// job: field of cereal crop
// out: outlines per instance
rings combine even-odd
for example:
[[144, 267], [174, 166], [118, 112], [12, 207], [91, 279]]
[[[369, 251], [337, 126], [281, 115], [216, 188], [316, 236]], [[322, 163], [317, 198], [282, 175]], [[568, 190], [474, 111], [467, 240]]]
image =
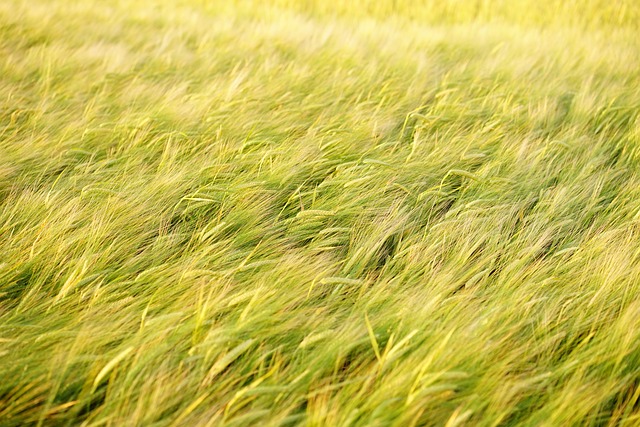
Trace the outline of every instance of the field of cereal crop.
[[633, 426], [640, 425], [640, 5], [636, 0], [226, 0], [85, 0], [6, 0], [0, 4], [0, 426], [169, 426]]

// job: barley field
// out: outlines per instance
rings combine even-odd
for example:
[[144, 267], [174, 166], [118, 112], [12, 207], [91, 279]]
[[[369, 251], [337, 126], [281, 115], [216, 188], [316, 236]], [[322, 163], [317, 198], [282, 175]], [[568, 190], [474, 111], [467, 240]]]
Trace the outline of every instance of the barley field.
[[0, 3], [0, 426], [640, 426], [640, 3], [635, 0], [112, 0], [6, 0]]

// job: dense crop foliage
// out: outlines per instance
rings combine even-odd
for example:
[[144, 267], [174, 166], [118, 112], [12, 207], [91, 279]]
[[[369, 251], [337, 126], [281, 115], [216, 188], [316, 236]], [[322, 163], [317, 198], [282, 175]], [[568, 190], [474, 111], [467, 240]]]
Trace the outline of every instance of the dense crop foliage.
[[230, 425], [404, 426], [413, 425], [639, 425], [640, 414], [640, 4], [632, 0], [457, 0], [412, 2], [407, 0], [125, 1], [8, 0], [0, 4], [0, 426], [37, 425]]

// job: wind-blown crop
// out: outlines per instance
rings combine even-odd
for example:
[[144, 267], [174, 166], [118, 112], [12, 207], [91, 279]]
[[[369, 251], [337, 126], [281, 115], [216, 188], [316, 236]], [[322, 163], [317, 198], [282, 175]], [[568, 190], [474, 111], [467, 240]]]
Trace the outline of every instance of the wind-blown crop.
[[640, 6], [634, 1], [368, 1], [113, 1], [11, 0], [0, 4], [0, 425], [164, 426], [245, 425], [447, 425], [637, 425], [640, 421], [640, 96]]

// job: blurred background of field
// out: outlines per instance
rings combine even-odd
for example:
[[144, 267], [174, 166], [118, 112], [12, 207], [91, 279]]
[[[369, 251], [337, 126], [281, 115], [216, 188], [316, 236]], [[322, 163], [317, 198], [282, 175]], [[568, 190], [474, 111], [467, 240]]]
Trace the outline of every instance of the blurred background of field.
[[635, 0], [510, 0], [388, 0], [384, 1], [368, 0], [339, 1], [331, 2], [320, 0], [272, 0], [265, 2], [254, 0], [234, 0], [227, 2], [214, 2], [201, 0], [194, 2], [188, 1], [183, 4], [197, 4], [200, 8], [238, 10], [263, 12], [265, 8], [275, 7], [315, 16], [335, 17], [388, 19], [392, 17], [405, 19], [426, 24], [462, 24], [471, 22], [494, 21], [508, 22], [517, 25], [528, 25], [545, 26], [557, 24], [586, 26], [590, 27], [628, 25], [637, 27], [640, 19], [640, 5]]
[[187, 425], [444, 425], [448, 426], [557, 425], [631, 426], [640, 424], [640, 2], [629, 0], [291, 1], [115, 1], [11, 0], [0, 3], [0, 425]]

